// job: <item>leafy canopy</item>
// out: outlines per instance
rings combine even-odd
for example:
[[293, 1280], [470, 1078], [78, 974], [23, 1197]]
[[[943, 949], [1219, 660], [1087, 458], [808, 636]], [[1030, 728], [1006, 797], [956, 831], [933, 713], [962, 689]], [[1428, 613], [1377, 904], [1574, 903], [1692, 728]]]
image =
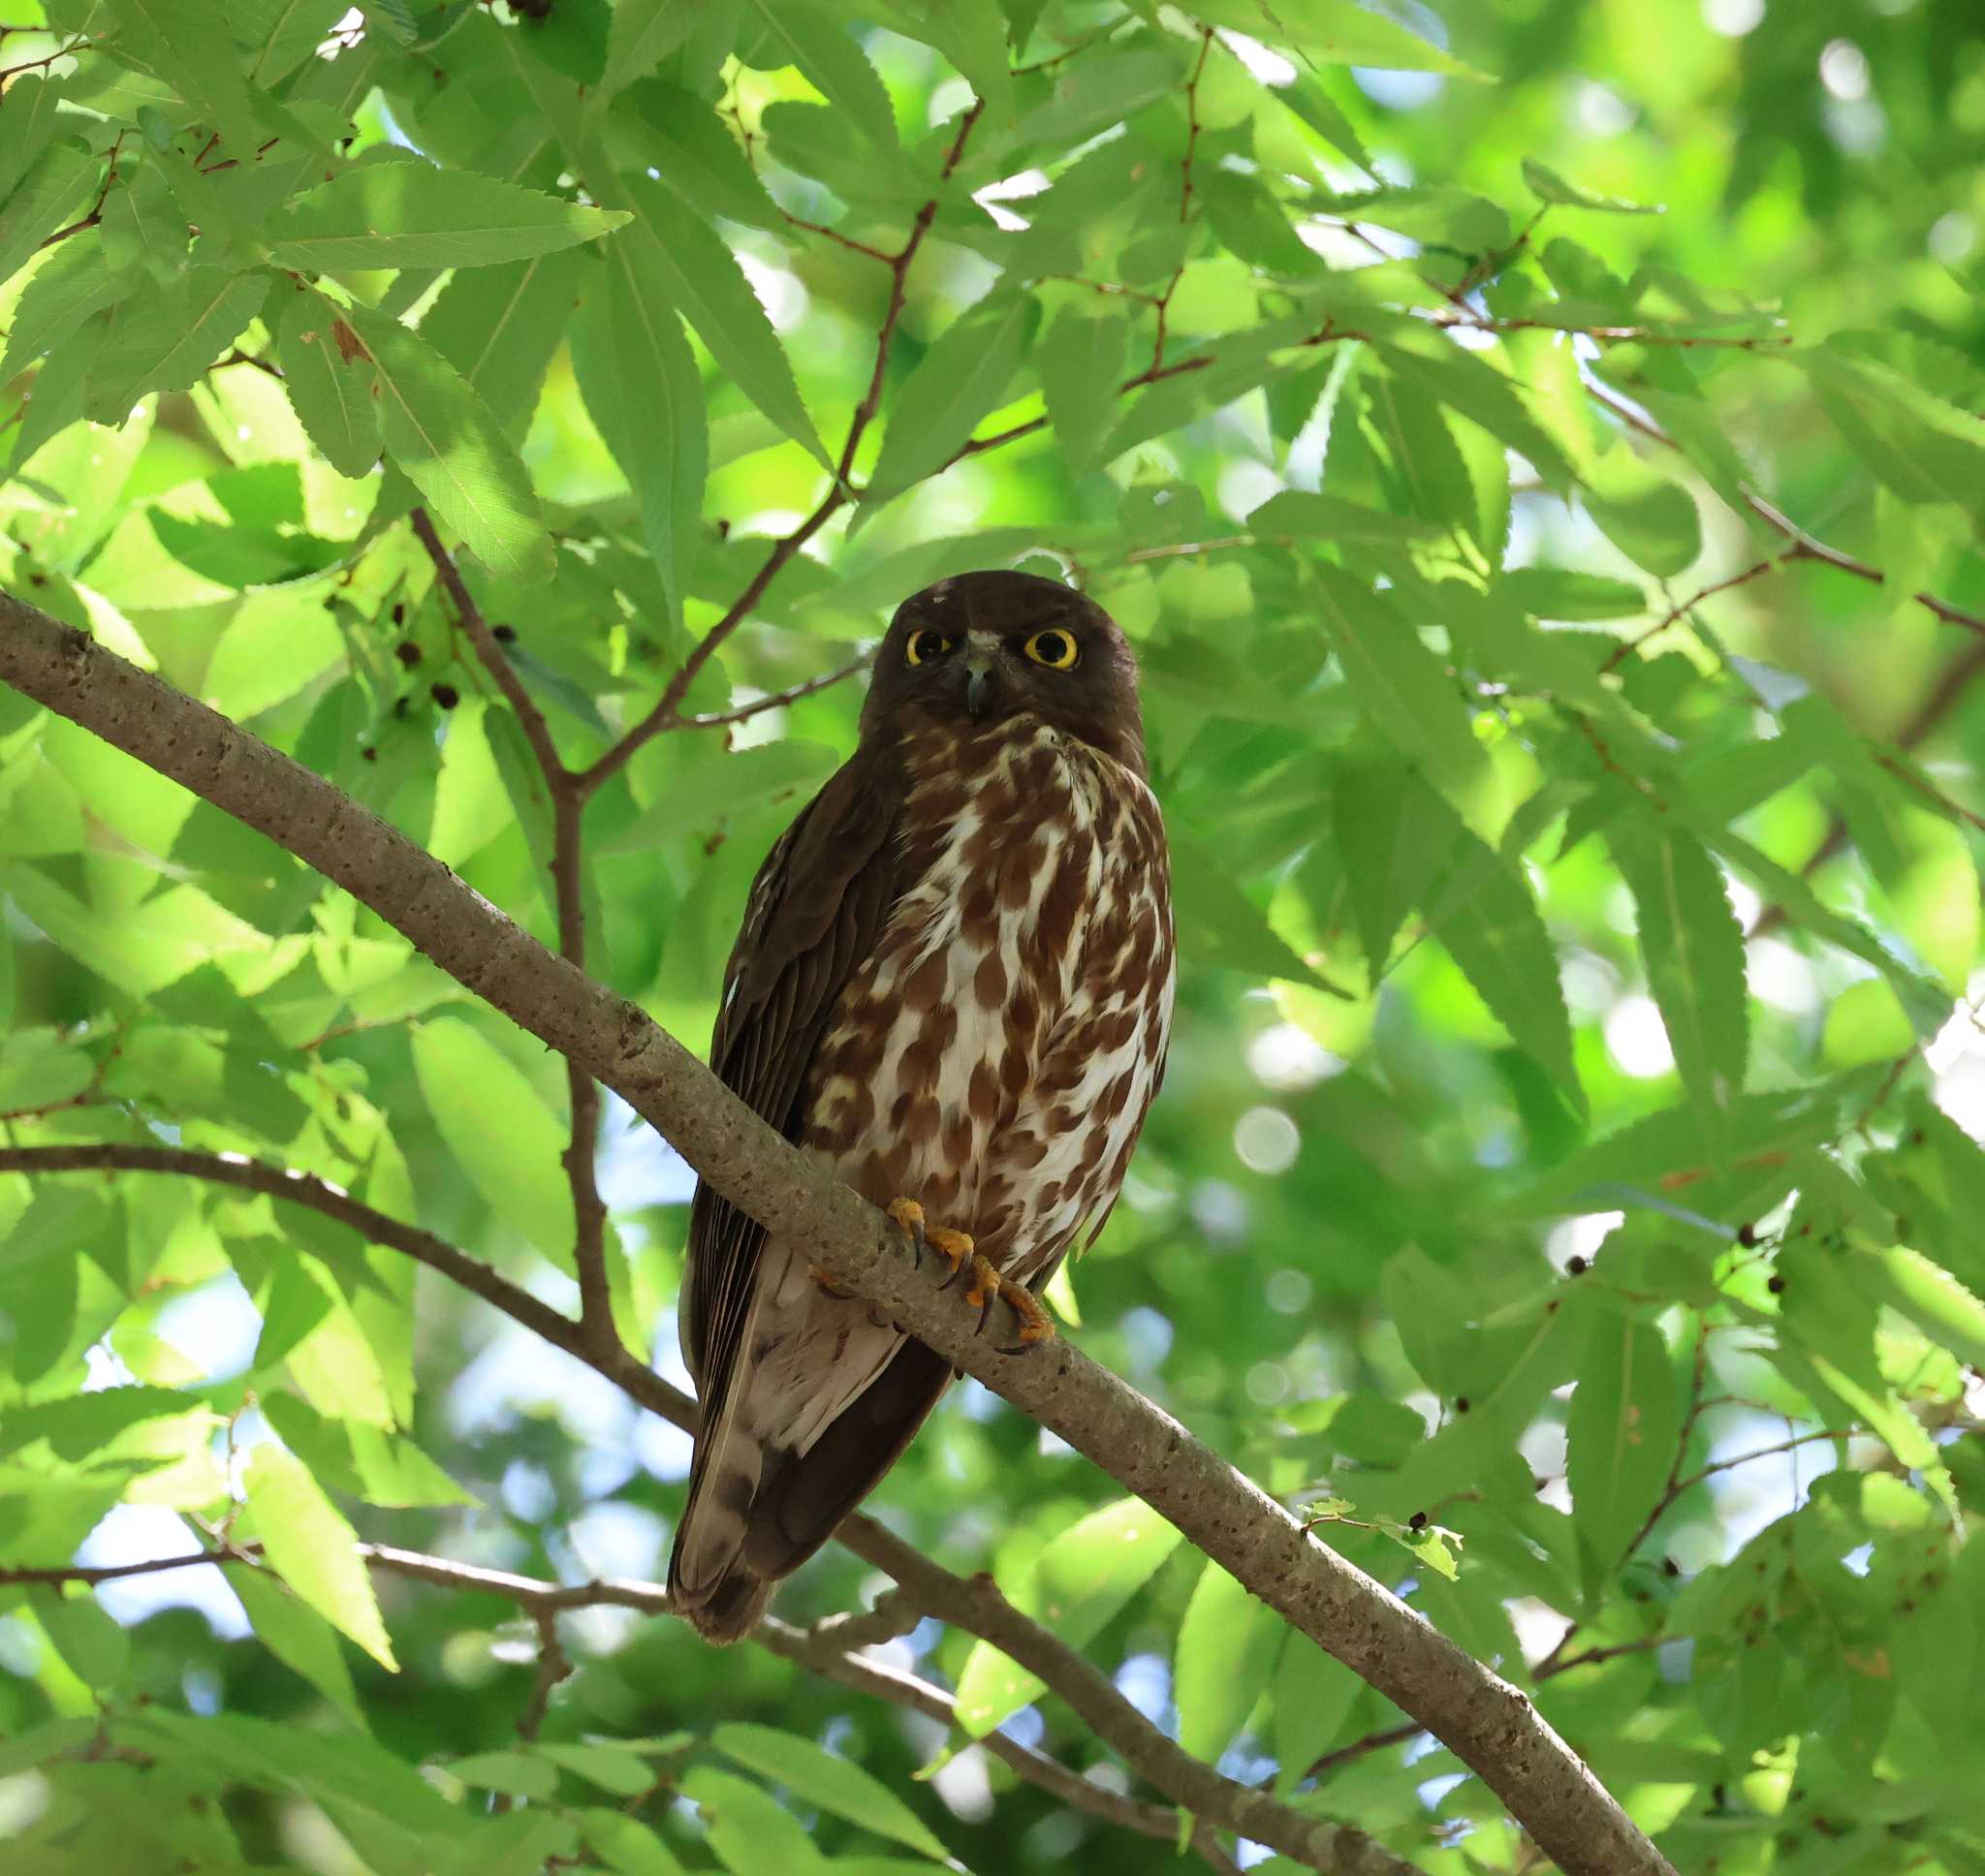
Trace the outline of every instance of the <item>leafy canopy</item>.
[[[1086, 1341], [1532, 1698], [1684, 1871], [1985, 1868], [1985, 1731], [1970, 1723], [1985, 1619], [1978, 1365], [1985, 1358], [1975, 971], [1985, 500], [1985, 57], [1957, 0], [1365, 9], [1348, 1], [624, 1], [426, 8], [406, 0], [24, 0], [10, 8], [0, 164], [6, 583], [335, 780], [549, 941], [582, 913], [592, 972], [701, 1043], [748, 879], [779, 828], [853, 742], [860, 662], [896, 600], [952, 570], [1020, 563], [1080, 580], [1133, 636], [1176, 867], [1183, 975], [1175, 1063], [1123, 1205], [1059, 1302]], [[1056, 1691], [962, 1631], [919, 1626], [895, 1656], [958, 1704], [953, 1733], [750, 1649], [719, 1660], [671, 1621], [593, 1610], [551, 1651], [499, 1590], [394, 1575], [360, 1538], [547, 1579], [654, 1575], [681, 1498], [687, 1446], [483, 1305], [312, 1209], [211, 1182], [3, 1172], [0, 1206], [0, 1830], [23, 1867], [241, 1870], [1114, 1869], [1165, 1853], [957, 1748], [1003, 1724], [1079, 1770], [1107, 1755]], [[299, 862], [81, 732], [0, 692], [0, 1149], [166, 1141], [312, 1172], [566, 1300], [575, 1269], [574, 1097], [558, 1065]], [[959, 1392], [881, 1494], [892, 1522], [1084, 1650], [1193, 1755], [1370, 1832], [1432, 1876], [1534, 1866], [1481, 1781], [1154, 1519], [986, 1395]], [[614, 1114], [599, 1136], [613, 1321], [642, 1356], [672, 1364], [687, 1177]], [[418, 505], [449, 547], [541, 731], [589, 797], [562, 909], [558, 785], [409, 521]], [[830, 1550], [780, 1605], [796, 1620], [859, 1606], [861, 1567]], [[225, 1547], [233, 1565], [103, 1586], [22, 1579]]]

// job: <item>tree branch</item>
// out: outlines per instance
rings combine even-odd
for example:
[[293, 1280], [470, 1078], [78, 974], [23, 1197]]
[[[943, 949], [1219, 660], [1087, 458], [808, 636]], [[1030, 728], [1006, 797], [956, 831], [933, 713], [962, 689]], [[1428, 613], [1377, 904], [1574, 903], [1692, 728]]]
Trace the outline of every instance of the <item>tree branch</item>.
[[[585, 967], [585, 926], [583, 868], [583, 823], [586, 795], [581, 780], [560, 759], [546, 717], [504, 652], [425, 509], [417, 504], [409, 513], [412, 525], [429, 557], [478, 658], [518, 718], [550, 792], [553, 817], [551, 876], [561, 955], [582, 970]], [[573, 1203], [575, 1226], [574, 1257], [583, 1332], [602, 1346], [616, 1341], [605, 1250], [606, 1209], [598, 1188], [596, 1162], [601, 1108], [598, 1084], [579, 1063], [567, 1057], [570, 1134], [561, 1161]]]
[[1673, 1876], [1666, 1861], [1523, 1695], [1308, 1531], [1288, 1511], [1126, 1384], [1066, 1343], [1007, 1355], [929, 1270], [905, 1258], [895, 1226], [751, 1111], [641, 1010], [551, 954], [425, 852], [328, 783], [213, 711], [11, 595], [0, 599], [0, 677], [274, 840], [358, 897], [450, 975], [622, 1095], [721, 1194], [929, 1346], [1083, 1452], [1291, 1622], [1429, 1729], [1477, 1772], [1569, 1876]]
[[[1782, 558], [1810, 560], [1875, 584], [1888, 583], [1883, 570], [1817, 540], [1765, 498], [1747, 488], [1742, 491], [1746, 508], [1794, 544], [1796, 551]], [[1588, 376], [1584, 381], [1589, 394], [1631, 428], [1667, 449], [1686, 454], [1681, 445], [1625, 399]], [[1910, 596], [1941, 621], [1985, 636], [1985, 617], [1958, 607], [1924, 589]]]
[[[927, 1614], [993, 1643], [1049, 1683], [1135, 1773], [1193, 1815], [1303, 1859], [1350, 1876], [1410, 1876], [1409, 1868], [1360, 1834], [1293, 1811], [1186, 1755], [1136, 1708], [1099, 1670], [1006, 1601], [990, 1579], [963, 1580], [860, 1514], [837, 1531], [837, 1540], [899, 1585], [868, 1614], [835, 1618], [809, 1635], [808, 1666], [904, 1631]], [[354, 1200], [325, 1180], [235, 1156], [139, 1143], [0, 1147], [0, 1172], [126, 1172], [175, 1174], [263, 1193], [312, 1208], [450, 1277], [554, 1347], [592, 1367], [642, 1406], [692, 1433], [698, 1424], [697, 1405], [616, 1341], [610, 1350], [593, 1347], [576, 1323], [449, 1243]], [[658, 1613], [673, 1612], [664, 1589], [651, 1585], [550, 1586], [493, 1571], [470, 1580], [471, 1567], [366, 1546], [367, 1559], [406, 1574], [509, 1595], [539, 1612], [612, 1600]], [[95, 1581], [227, 1558], [219, 1552], [104, 1570], [0, 1572], [0, 1581]], [[1176, 1818], [1161, 1811], [1162, 1824], [1145, 1833], [1175, 1838]], [[941, 1695], [947, 1725], [956, 1721], [949, 1697]]]

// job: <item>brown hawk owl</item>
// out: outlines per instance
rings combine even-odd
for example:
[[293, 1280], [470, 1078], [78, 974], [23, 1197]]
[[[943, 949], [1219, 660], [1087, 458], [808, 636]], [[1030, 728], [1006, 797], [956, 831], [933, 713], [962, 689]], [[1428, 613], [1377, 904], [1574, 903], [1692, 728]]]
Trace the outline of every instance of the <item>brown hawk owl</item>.
[[[899, 607], [880, 649], [854, 753], [783, 834], [757, 876], [725, 980], [710, 1064], [752, 1108], [971, 1279], [964, 1299], [987, 1313], [999, 1297], [1019, 1313], [1023, 1344], [1051, 1332], [1035, 1298], [1087, 1221], [1099, 1228], [1116, 1197], [1165, 1062], [1174, 988], [1174, 939], [1165, 833], [1147, 772], [1133, 658], [1120, 630], [1099, 607], [1056, 582], [1015, 572], [983, 572], [943, 580]], [[703, 1422], [669, 1578], [677, 1607], [712, 1642], [736, 1641], [753, 1626], [775, 1585], [822, 1544], [900, 1454], [952, 1377], [947, 1362], [810, 1270], [805, 1257], [701, 1184], [692, 1206], [680, 1324], [683, 1354], [701, 1395]]]

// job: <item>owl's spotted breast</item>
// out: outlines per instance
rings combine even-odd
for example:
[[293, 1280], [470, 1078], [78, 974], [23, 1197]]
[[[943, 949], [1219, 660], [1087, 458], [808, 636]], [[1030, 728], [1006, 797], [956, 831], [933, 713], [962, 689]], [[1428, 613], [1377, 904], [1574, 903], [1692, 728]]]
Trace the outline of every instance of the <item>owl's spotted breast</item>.
[[875, 951], [843, 989], [808, 1082], [803, 1141], [875, 1204], [914, 1192], [930, 1212], [970, 1233], [997, 1267], [1026, 1282], [1053, 1266], [1087, 1214], [1114, 1198], [1161, 1069], [1170, 1025], [1173, 952], [1166, 858], [1156, 804], [1141, 778], [1037, 719], [1024, 717], [965, 735], [939, 722], [915, 726], [904, 740], [908, 786], [899, 835], [905, 889]]

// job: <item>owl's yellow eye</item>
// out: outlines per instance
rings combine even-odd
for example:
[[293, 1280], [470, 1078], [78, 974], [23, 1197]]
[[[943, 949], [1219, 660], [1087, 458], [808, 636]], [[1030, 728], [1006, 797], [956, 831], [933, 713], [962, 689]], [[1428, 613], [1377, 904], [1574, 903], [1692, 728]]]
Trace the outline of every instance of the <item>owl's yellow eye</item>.
[[1064, 671], [1073, 669], [1080, 661], [1080, 649], [1072, 634], [1058, 630], [1046, 630], [1032, 635], [1025, 642], [1024, 649], [1029, 660], [1053, 669]]
[[952, 638], [936, 631], [922, 629], [911, 634], [905, 645], [905, 663], [913, 667], [943, 655], [953, 648], [954, 641]]

